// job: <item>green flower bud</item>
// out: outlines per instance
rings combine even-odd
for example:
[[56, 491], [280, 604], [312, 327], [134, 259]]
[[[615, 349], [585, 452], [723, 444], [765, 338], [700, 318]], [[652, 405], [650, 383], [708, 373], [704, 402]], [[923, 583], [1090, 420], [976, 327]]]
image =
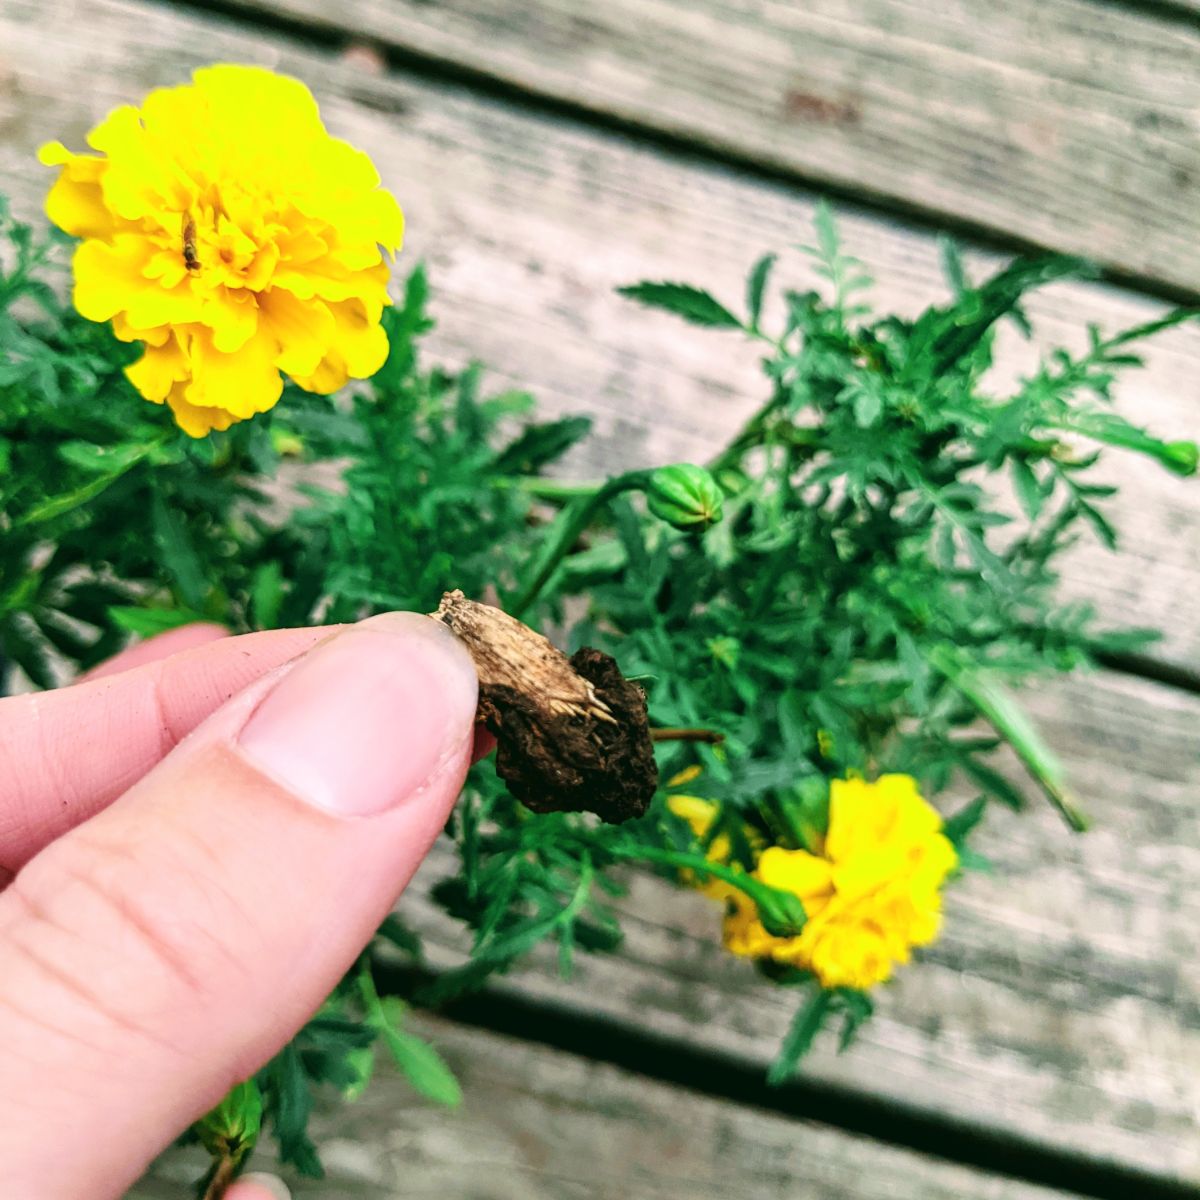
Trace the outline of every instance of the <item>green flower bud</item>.
[[684, 463], [660, 468], [652, 473], [646, 492], [648, 507], [653, 514], [678, 529], [699, 532], [720, 520], [722, 511], [722, 491], [710, 473], [702, 467]]
[[777, 937], [793, 937], [799, 935], [807, 919], [803, 905], [797, 895], [762, 885], [754, 889], [753, 898], [758, 908], [759, 919], [767, 933]]
[[1164, 446], [1163, 457], [1164, 465], [1177, 474], [1188, 476], [1195, 474], [1200, 460], [1200, 452], [1196, 443], [1191, 441], [1182, 440], [1168, 443]]
[[218, 1105], [197, 1122], [194, 1128], [201, 1142], [213, 1157], [228, 1157], [238, 1164], [253, 1148], [260, 1133], [263, 1110], [262, 1096], [254, 1080], [250, 1079], [234, 1086]]

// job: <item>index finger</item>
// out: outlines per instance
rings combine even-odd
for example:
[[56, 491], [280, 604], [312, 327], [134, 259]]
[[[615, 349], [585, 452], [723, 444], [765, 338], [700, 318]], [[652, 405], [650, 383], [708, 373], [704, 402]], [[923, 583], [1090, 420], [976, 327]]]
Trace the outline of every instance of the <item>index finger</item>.
[[222, 638], [160, 660], [57, 690], [0, 699], [0, 886], [45, 845], [104, 808], [150, 770], [181, 739], [234, 694], [260, 676], [309, 649], [339, 626], [269, 631]]

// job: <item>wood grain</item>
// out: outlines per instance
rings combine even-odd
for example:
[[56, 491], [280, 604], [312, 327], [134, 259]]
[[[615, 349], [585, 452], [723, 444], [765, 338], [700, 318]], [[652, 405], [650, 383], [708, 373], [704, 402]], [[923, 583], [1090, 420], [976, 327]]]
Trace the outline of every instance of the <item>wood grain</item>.
[[[595, 411], [598, 433], [572, 461], [582, 474], [669, 458], [704, 458], [761, 394], [753, 348], [645, 313], [613, 296], [614, 285], [645, 277], [694, 279], [737, 304], [743, 273], [758, 253], [808, 236], [812, 198], [723, 169], [646, 149], [624, 138], [546, 119], [454, 87], [385, 76], [198, 16], [116, 0], [0, 0], [0, 172], [20, 211], [35, 212], [46, 181], [31, 155], [38, 142], [58, 135], [74, 145], [105, 110], [216, 59], [265, 62], [304, 77], [318, 93], [331, 127], [371, 151], [411, 218], [408, 261], [430, 261], [441, 323], [432, 348], [453, 361], [474, 354], [496, 365], [495, 381], [533, 386], [547, 411]], [[884, 1013], [850, 1057], [814, 1057], [808, 1074], [911, 1109], [1195, 1182], [1200, 1180], [1195, 879], [1199, 876], [1197, 700], [1143, 682], [1102, 674], [1092, 681], [1048, 687], [1034, 705], [1097, 820], [1099, 832], [1071, 841], [1050, 816], [998, 820], [985, 848], [1000, 864], [995, 877], [974, 877], [954, 894], [945, 940], [884, 996]], [[630, 900], [630, 937], [620, 957], [588, 963], [570, 986], [532, 969], [506, 984], [553, 1002], [652, 1028], [681, 1046], [706, 1045], [759, 1065], [770, 1059], [789, 1014], [786, 1001], [715, 947], [715, 915], [705, 900], [639, 879]], [[1124, 486], [1118, 520], [1131, 549], [1117, 559], [1084, 547], [1069, 564], [1068, 593], [1092, 595], [1109, 620], [1165, 625], [1164, 660], [1194, 668], [1200, 657], [1196, 604], [1200, 515], [1195, 490], [1127, 457], [1114, 457], [1110, 474]], [[846, 241], [875, 269], [878, 303], [910, 313], [942, 291], [932, 238], [850, 210], [842, 219]], [[1166, 432], [1196, 426], [1200, 330], [1178, 329], [1155, 345], [1148, 369], [1122, 385], [1121, 411]], [[1063, 284], [1029, 306], [1046, 338], [1079, 343], [1087, 320], [1112, 328], [1153, 317], [1162, 306], [1117, 289]], [[1023, 370], [1030, 350], [1011, 338], [1001, 374]], [[815, 283], [799, 253], [785, 262], [792, 282]]]
[[[461, 1110], [449, 1113], [421, 1102], [393, 1071], [382, 1067], [361, 1101], [322, 1112], [313, 1126], [329, 1174], [323, 1182], [287, 1178], [296, 1200], [415, 1200], [419, 1197], [482, 1200], [758, 1200], [793, 1198], [820, 1200], [1071, 1200], [1066, 1194], [940, 1162], [861, 1137], [719, 1101], [560, 1052], [424, 1018], [411, 1027], [437, 1044], [461, 1079], [466, 1099]], [[161, 1161], [128, 1200], [185, 1200], [202, 1158], [177, 1153]], [[268, 1146], [252, 1160], [257, 1171], [273, 1166]]]
[[[1061, 755], [1096, 825], [1092, 833], [1073, 837], [1046, 808], [1022, 814], [993, 811], [978, 847], [996, 866], [993, 874], [970, 874], [948, 891], [944, 932], [938, 942], [877, 995], [878, 1011], [849, 1054], [838, 1056], [830, 1038], [805, 1062], [805, 1080], [874, 1097], [911, 1115], [1018, 1135], [1034, 1145], [1200, 1185], [1200, 972], [1194, 950], [1200, 915], [1200, 805], [1200, 699], [1123, 676], [1104, 673], [1045, 687], [1028, 705]], [[579, 957], [574, 979], [561, 981], [548, 954], [493, 985], [551, 1006], [648, 1031], [684, 1052], [707, 1051], [764, 1067], [774, 1056], [797, 1001], [784, 990], [770, 987], [718, 947], [719, 911], [710, 901], [646, 876], [633, 876], [631, 891], [620, 907], [627, 940], [615, 956]], [[399, 911], [425, 935], [433, 962], [445, 967], [463, 960], [462, 930], [426, 901], [419, 877]], [[451, 870], [450, 848], [442, 846], [425, 869], [428, 880]]]
[[[596, 415], [596, 433], [569, 464], [584, 475], [675, 459], [703, 459], [765, 395], [755, 348], [730, 335], [686, 328], [670, 317], [649, 314], [614, 294], [614, 287], [643, 278], [679, 278], [710, 287], [736, 307], [749, 266], [765, 249], [786, 249], [810, 237], [814, 199], [731, 172], [647, 150], [624, 139], [529, 115], [460, 90], [365, 73], [359, 62], [342, 63], [197, 16], [113, 0], [0, 0], [0, 177], [20, 213], [36, 214], [49, 174], [32, 159], [37, 144], [54, 136], [80, 147], [87, 129], [114, 104], [139, 99], [150, 87], [178, 82], [195, 66], [218, 59], [261, 62], [288, 70], [312, 84], [332, 128], [370, 151], [409, 214], [406, 263], [429, 262], [440, 324], [431, 349], [455, 362], [476, 356], [492, 367], [493, 382], [532, 388], [545, 412], [583, 411]], [[1118, 558], [1085, 540], [1064, 565], [1066, 597], [1091, 600], [1112, 624], [1154, 625], [1167, 632], [1154, 657], [1200, 671], [1200, 489], [1130, 455], [1113, 452], [1106, 478], [1123, 486], [1115, 517], [1126, 547]], [[843, 239], [874, 273], [876, 306], [910, 315], [945, 295], [934, 238], [847, 208], [842, 215]], [[1200, 329], [1199, 325], [1176, 330], [1152, 343], [1148, 368], [1125, 378], [1117, 407], [1130, 418], [1174, 437], [1200, 432]], [[1164, 306], [1123, 291], [1093, 285], [1058, 285], [1029, 304], [1042, 344], [1082, 345], [1088, 321], [1111, 331], [1159, 315]], [[1010, 332], [996, 383], [1032, 366], [1034, 350]], [[819, 285], [804, 255], [785, 253], [778, 278], [803, 287]], [[996, 267], [996, 257], [970, 255], [975, 271]]]
[[810, 181], [881, 198], [955, 222], [968, 221], [1008, 237], [1093, 256], [1120, 271], [1166, 283], [1196, 296], [1200, 285], [1200, 240], [1194, 190], [1200, 180], [1200, 30], [1191, 22], [1088, 0], [957, 0], [925, 5], [903, 0], [688, 0], [540, 0], [516, 6], [504, 0], [361, 0], [334, 6], [319, 0], [237, 0], [246, 11], [277, 14], [355, 39], [367, 39], [488, 76], [527, 93], [575, 105]]

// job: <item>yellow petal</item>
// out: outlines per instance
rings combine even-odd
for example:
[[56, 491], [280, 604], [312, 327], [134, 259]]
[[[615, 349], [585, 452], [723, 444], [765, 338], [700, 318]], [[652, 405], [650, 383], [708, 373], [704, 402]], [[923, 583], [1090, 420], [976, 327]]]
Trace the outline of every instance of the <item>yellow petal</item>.
[[389, 347], [387, 336], [381, 325], [370, 317], [363, 302], [356, 299], [328, 306], [334, 320], [334, 345], [344, 360], [348, 374], [353, 378], [368, 378], [376, 372], [387, 359]]
[[193, 337], [191, 347], [192, 377], [184, 392], [184, 398], [194, 407], [223, 409], [239, 420], [272, 408], [282, 393], [282, 379], [274, 363], [274, 346], [270, 339], [257, 335], [233, 354], [222, 353], [213, 346], [210, 334], [204, 331]]
[[60, 143], [47, 143], [39, 149], [38, 157], [42, 164], [63, 167], [48, 194], [45, 205], [46, 214], [51, 222], [68, 233], [82, 238], [111, 236], [116, 227], [115, 219], [104, 203], [100, 180], [108, 165], [101, 158], [72, 154]]
[[176, 422], [181, 429], [191, 437], [200, 438], [212, 431], [228, 429], [238, 419], [231, 413], [217, 407], [200, 407], [190, 404], [184, 397], [185, 388], [179, 387], [166, 399], [175, 416]]
[[212, 331], [212, 343], [215, 349], [224, 354], [231, 354], [241, 349], [255, 334], [258, 329], [258, 304], [253, 293], [221, 287], [206, 292], [199, 306], [198, 320]]
[[760, 856], [755, 873], [756, 877], [769, 886], [795, 894], [806, 902], [815, 899], [828, 895], [832, 888], [832, 872], [830, 863], [803, 850], [789, 850], [779, 847], [768, 847]]
[[335, 336], [335, 321], [327, 305], [318, 300], [301, 301], [285, 290], [273, 289], [262, 294], [259, 301], [259, 321], [264, 334], [275, 338], [279, 347], [276, 362], [278, 368], [293, 377], [309, 377], [316, 371]]
[[131, 383], [144, 398], [159, 403], [167, 399], [176, 385], [187, 378], [189, 371], [188, 361], [178, 342], [173, 337], [161, 347], [147, 347], [141, 359], [125, 368], [125, 372]]
[[153, 248], [144, 240], [135, 236], [121, 235], [110, 244], [97, 240], [84, 241], [77, 249], [73, 258], [73, 267], [75, 279], [74, 302], [77, 309], [86, 319], [102, 322], [129, 308], [134, 297], [142, 291], [157, 286], [146, 278], [144, 271]]

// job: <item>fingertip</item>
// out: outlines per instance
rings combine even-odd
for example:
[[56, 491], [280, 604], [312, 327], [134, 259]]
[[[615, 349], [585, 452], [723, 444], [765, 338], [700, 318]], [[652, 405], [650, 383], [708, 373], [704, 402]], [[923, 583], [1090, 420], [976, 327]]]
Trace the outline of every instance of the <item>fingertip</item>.
[[114, 656], [83, 674], [77, 682], [89, 682], [167, 658], [173, 655], [202, 646], [229, 636], [229, 630], [215, 622], [197, 622], [168, 630], [127, 647]]
[[257, 1172], [243, 1176], [232, 1184], [224, 1194], [225, 1200], [291, 1200], [291, 1192], [284, 1182], [276, 1176]]

